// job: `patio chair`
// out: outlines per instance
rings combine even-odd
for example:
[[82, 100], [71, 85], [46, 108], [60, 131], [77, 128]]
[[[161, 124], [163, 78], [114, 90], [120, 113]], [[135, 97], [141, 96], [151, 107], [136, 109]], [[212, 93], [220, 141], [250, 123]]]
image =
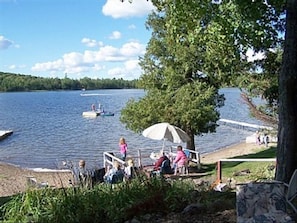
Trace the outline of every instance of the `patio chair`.
[[297, 169], [294, 171], [289, 182], [289, 184], [284, 184], [287, 188], [286, 197], [286, 201], [294, 211], [296, 214], [297, 212], [297, 208], [294, 204], [294, 199], [297, 198]]

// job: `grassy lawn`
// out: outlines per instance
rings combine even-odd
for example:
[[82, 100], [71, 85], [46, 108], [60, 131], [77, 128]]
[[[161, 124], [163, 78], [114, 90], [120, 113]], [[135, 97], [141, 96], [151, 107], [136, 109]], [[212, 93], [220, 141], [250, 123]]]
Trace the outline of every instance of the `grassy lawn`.
[[[241, 162], [237, 161], [232, 162], [223, 162], [221, 167], [222, 171], [222, 181], [225, 182], [230, 180], [237, 182], [237, 183], [251, 181], [268, 180], [273, 178], [275, 173], [275, 162], [267, 161], [256, 162], [254, 161], [243, 161]], [[267, 148], [262, 148], [257, 152], [253, 154], [246, 155], [234, 157], [231, 158], [249, 159], [256, 158], [276, 158], [276, 147], [269, 147]], [[202, 171], [207, 173], [208, 176], [212, 176], [214, 178], [217, 174], [217, 163], [211, 164], [202, 166]]]

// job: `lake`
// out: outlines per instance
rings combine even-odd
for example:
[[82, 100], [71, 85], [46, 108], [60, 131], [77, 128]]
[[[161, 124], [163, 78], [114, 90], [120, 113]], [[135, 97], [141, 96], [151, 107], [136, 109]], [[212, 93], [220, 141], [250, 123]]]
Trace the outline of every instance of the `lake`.
[[[0, 142], [0, 162], [9, 163], [23, 167], [34, 168], [49, 168], [54, 169], [58, 167], [61, 160], [69, 160], [76, 161], [80, 159], [84, 159], [88, 162], [89, 166], [102, 166], [103, 158], [103, 152], [108, 151], [118, 151], [118, 141], [120, 137], [125, 137], [127, 141], [130, 152], [134, 152], [140, 149], [152, 152], [156, 147], [161, 148], [162, 141], [148, 139], [127, 129], [119, 120], [121, 110], [129, 99], [134, 98], [136, 99], [145, 96], [144, 90], [134, 89], [124, 90], [73, 91], [29, 92], [0, 93], [0, 130], [6, 130], [10, 129], [14, 131], [12, 135]], [[216, 133], [206, 134], [195, 138], [196, 150], [202, 153], [207, 153], [229, 145], [244, 141], [246, 137], [252, 134], [253, 132], [240, 129], [236, 129], [226, 126], [219, 126]], [[247, 107], [243, 102], [241, 98], [239, 89], [233, 88], [225, 88], [220, 91], [225, 94], [226, 99], [224, 107], [220, 108], [221, 118], [245, 122], [253, 124], [263, 124], [251, 117]], [[106, 111], [114, 112], [115, 116], [107, 117], [87, 118], [82, 116], [82, 112], [90, 110], [92, 103], [96, 104], [101, 103]], [[96, 96], [82, 97], [81, 93], [97, 94]], [[165, 143], [169, 146], [175, 144]]]

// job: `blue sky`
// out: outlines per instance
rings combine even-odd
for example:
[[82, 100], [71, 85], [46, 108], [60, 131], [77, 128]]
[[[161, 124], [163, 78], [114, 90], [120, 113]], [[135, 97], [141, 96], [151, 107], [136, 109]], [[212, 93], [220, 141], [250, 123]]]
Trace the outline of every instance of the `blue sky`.
[[151, 34], [145, 27], [146, 18], [153, 8], [151, 1], [141, 0], [134, 0], [131, 5], [127, 0], [123, 3], [119, 0], [0, 0], [0, 71], [5, 72], [25, 74], [43, 77], [54, 77], [63, 78], [66, 73], [69, 78], [78, 79], [85, 77], [96, 78], [122, 78], [128, 80], [139, 78], [141, 70], [138, 64], [138, 58], [143, 55]]

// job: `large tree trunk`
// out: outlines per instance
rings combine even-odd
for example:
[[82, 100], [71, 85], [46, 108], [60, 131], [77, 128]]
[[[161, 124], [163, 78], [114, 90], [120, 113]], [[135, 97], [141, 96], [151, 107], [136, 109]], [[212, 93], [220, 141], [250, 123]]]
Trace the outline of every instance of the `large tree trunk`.
[[287, 0], [286, 30], [282, 69], [279, 78], [279, 121], [278, 134], [277, 157], [277, 164], [276, 179], [285, 182], [289, 182], [293, 172], [297, 167], [297, 0]]

